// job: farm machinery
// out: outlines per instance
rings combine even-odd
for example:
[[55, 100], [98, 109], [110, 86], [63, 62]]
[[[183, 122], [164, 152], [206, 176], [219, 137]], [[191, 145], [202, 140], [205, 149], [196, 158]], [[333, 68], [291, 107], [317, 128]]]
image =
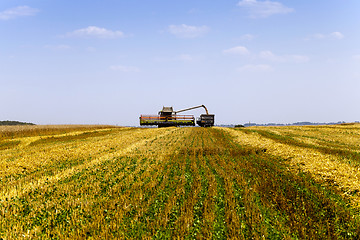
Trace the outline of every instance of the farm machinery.
[[214, 114], [209, 114], [207, 108], [203, 105], [198, 106], [192, 107], [176, 111], [174, 111], [172, 107], [165, 107], [160, 111], [159, 111], [158, 115], [141, 115], [139, 119], [140, 119], [140, 125], [143, 126], [149, 125], [150, 126], [166, 127], [175, 126], [195, 126], [195, 118], [193, 115], [178, 115], [178, 113], [188, 111], [199, 108], [204, 108], [207, 114], [201, 114], [199, 118], [196, 119], [197, 124], [202, 127], [210, 127], [214, 125]]

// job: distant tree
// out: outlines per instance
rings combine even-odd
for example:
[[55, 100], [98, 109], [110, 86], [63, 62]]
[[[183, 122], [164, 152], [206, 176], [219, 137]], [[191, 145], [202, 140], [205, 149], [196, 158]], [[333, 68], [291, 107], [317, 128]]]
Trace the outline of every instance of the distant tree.
[[245, 126], [243, 125], [239, 124], [234, 126], [236, 128], [240, 128]]
[[15, 121], [10, 121], [6, 120], [8, 121], [0, 121], [0, 125], [6, 126], [6, 125], [10, 126], [17, 125], [35, 125], [34, 123], [30, 123]]

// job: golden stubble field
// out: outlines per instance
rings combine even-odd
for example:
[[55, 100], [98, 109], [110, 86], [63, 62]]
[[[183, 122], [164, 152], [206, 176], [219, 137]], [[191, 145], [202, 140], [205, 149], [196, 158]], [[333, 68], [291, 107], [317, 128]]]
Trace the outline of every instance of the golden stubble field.
[[236, 129], [226, 128], [132, 128], [105, 126], [66, 125], [58, 126], [0, 127], [0, 238], [7, 239], [115, 239], [158, 239], [209, 239], [358, 239], [360, 235], [359, 225], [360, 181], [359, 177], [360, 151], [360, 124], [346, 125], [290, 127], [257, 127]]

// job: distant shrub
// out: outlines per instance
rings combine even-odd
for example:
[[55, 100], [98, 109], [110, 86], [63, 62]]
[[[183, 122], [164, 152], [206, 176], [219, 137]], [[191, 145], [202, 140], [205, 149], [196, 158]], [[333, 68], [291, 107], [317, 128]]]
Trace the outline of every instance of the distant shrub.
[[239, 124], [234, 126], [236, 127], [234, 128], [240, 128], [244, 127], [244, 125]]
[[0, 125], [6, 126], [10, 126], [11, 124], [11, 126], [18, 125], [36, 125], [32, 123], [21, 122], [17, 121], [0, 121]]

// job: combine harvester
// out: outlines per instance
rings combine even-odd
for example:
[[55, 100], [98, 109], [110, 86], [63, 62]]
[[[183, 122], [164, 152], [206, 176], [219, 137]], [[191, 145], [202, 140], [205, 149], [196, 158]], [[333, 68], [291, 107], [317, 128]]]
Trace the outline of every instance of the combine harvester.
[[160, 127], [183, 126], [195, 126], [195, 117], [192, 115], [178, 115], [178, 113], [187, 111], [199, 108], [204, 108], [207, 114], [201, 114], [199, 118], [198, 117], [196, 122], [199, 126], [204, 127], [209, 127], [214, 126], [214, 114], [209, 114], [207, 108], [203, 105], [199, 105], [201, 106], [197, 106], [185, 109], [174, 111], [172, 107], [163, 107], [162, 111], [159, 111], [158, 115], [140, 115], [140, 126], [152, 126], [157, 125], [160, 129]]

